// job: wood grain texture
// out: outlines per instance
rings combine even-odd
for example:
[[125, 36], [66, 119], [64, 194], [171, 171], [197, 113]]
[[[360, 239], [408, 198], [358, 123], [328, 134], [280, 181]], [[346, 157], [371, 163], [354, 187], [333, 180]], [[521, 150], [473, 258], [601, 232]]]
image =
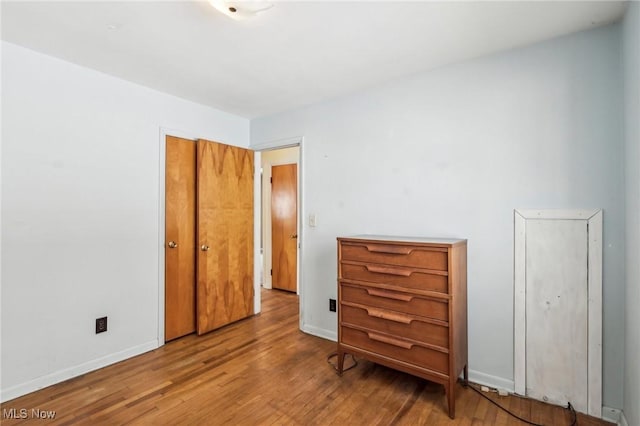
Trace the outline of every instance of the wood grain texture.
[[[168, 341], [195, 331], [196, 324], [195, 289], [195, 270], [196, 260], [195, 255], [196, 209], [196, 145], [195, 141], [170, 136], [166, 137], [165, 202], [165, 340]], [[169, 246], [170, 241], [178, 245], [173, 248]]]
[[198, 139], [197, 176], [197, 223], [198, 247], [209, 246], [208, 251], [198, 250], [197, 277], [197, 333], [202, 334], [252, 315], [254, 310], [253, 305], [253, 185], [254, 167], [253, 152], [245, 149]]
[[[335, 348], [336, 343], [299, 332], [297, 295], [285, 292], [262, 290], [262, 314], [233, 324], [203, 336], [190, 335], [171, 342], [156, 350], [4, 403], [0, 406], [1, 410], [28, 409], [52, 410], [56, 412], [55, 420], [22, 419], [3, 419], [2, 425], [225, 425], [415, 425], [514, 426], [523, 424], [469, 389], [456, 384], [457, 419], [451, 420], [442, 408], [445, 396], [440, 385], [362, 359], [358, 359], [358, 366], [339, 377], [325, 359]], [[563, 408], [517, 397], [500, 397], [490, 393], [491, 398], [521, 416], [551, 426], [565, 426], [571, 423], [569, 412]], [[612, 424], [579, 414], [578, 424], [582, 426], [606, 426]]]
[[297, 196], [297, 164], [285, 164], [272, 167], [271, 206], [272, 246], [272, 284], [273, 288], [295, 292], [297, 291]]
[[[340, 372], [347, 352], [382, 364], [442, 384], [445, 390], [449, 417], [455, 418], [455, 385], [462, 372], [466, 381], [468, 377], [467, 354], [466, 240], [442, 241], [435, 242], [413, 239], [409, 242], [387, 236], [380, 239], [370, 236], [338, 238], [338, 301], [339, 307], [338, 320], [339, 336], [337, 348]], [[435, 303], [414, 295], [415, 290], [431, 293], [440, 292], [447, 303]], [[363, 297], [363, 292], [354, 291], [354, 284], [363, 288], [370, 297]], [[384, 285], [393, 292], [380, 291], [379, 285]], [[353, 299], [359, 297], [361, 304], [354, 304]], [[382, 299], [385, 303], [387, 309], [379, 306]]]

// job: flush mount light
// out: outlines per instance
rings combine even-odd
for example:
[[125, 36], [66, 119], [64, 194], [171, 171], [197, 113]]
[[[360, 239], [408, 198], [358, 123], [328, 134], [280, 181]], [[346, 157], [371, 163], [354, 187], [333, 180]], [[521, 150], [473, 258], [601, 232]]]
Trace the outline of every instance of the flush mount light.
[[210, 4], [219, 11], [230, 18], [237, 20], [247, 19], [255, 16], [264, 11], [273, 7], [273, 3], [265, 0], [248, 0], [244, 1], [240, 0], [209, 0]]

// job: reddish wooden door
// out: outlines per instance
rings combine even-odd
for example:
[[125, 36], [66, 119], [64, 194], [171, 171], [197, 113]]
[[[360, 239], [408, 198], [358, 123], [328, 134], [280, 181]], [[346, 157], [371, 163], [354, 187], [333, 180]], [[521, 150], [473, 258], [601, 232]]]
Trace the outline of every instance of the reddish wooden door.
[[165, 202], [165, 342], [195, 332], [195, 236], [196, 156], [196, 145], [193, 141], [170, 136], [166, 137]]
[[297, 292], [297, 168], [297, 164], [272, 166], [271, 212], [272, 230], [272, 287], [293, 292]]
[[253, 214], [254, 160], [252, 151], [205, 140], [198, 140], [197, 147], [197, 258], [197, 333], [202, 334], [253, 314], [254, 310], [253, 303], [254, 292], [253, 281]]

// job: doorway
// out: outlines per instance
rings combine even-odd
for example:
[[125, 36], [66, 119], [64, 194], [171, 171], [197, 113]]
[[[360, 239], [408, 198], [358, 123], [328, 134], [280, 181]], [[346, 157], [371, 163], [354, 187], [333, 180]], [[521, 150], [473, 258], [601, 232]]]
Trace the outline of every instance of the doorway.
[[298, 235], [300, 227], [299, 188], [299, 166], [300, 150], [299, 146], [268, 150], [261, 153], [262, 186], [261, 209], [261, 219], [262, 287], [266, 289], [278, 289], [292, 292], [299, 294], [298, 254], [300, 246]]

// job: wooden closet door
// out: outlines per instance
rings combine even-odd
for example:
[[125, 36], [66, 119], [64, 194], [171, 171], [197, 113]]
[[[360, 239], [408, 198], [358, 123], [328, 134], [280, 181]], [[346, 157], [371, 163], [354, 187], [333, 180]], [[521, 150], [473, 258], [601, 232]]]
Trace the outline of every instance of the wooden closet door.
[[253, 314], [253, 213], [254, 160], [252, 151], [205, 140], [197, 140], [197, 231], [198, 241], [197, 286], [197, 333], [202, 334]]
[[195, 227], [196, 167], [196, 145], [194, 141], [168, 136], [166, 140], [165, 201], [165, 342], [195, 332]]

